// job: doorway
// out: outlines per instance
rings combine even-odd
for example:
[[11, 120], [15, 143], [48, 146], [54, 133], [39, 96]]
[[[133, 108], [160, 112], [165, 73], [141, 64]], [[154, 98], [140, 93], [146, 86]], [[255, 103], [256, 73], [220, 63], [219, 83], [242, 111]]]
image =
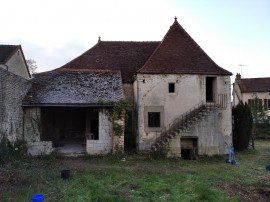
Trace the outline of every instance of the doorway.
[[214, 100], [214, 83], [215, 77], [206, 77], [206, 102], [213, 102]]
[[181, 155], [182, 159], [191, 160], [196, 160], [198, 157], [198, 138], [182, 138], [180, 139], [181, 145]]

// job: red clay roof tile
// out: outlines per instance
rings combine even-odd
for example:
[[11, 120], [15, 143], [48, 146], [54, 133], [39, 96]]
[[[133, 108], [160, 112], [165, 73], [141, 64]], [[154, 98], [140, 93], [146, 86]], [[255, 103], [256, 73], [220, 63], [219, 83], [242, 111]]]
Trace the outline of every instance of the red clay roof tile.
[[249, 92], [270, 92], [270, 77], [266, 78], [256, 78], [242, 79], [238, 81], [236, 81], [238, 84], [242, 93]]
[[99, 41], [95, 46], [88, 50], [80, 56], [58, 69], [97, 69], [116, 70], [120, 70], [122, 75], [123, 82], [125, 83], [133, 81], [133, 77], [138, 69], [141, 68], [160, 42], [131, 42], [103, 41]]
[[188, 34], [180, 25], [175, 18], [175, 21], [169, 30], [160, 44], [151, 56], [140, 70], [138, 70], [138, 73], [159, 74], [195, 74], [218, 75], [232, 75], [232, 73], [218, 66], [200, 47]]

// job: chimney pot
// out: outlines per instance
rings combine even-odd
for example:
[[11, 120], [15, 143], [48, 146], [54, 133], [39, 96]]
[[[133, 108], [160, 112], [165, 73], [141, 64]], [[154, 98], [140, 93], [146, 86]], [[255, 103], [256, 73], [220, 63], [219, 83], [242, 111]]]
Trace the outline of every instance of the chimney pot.
[[241, 75], [242, 74], [238, 73], [236, 75], [235, 81], [240, 81], [241, 79]]

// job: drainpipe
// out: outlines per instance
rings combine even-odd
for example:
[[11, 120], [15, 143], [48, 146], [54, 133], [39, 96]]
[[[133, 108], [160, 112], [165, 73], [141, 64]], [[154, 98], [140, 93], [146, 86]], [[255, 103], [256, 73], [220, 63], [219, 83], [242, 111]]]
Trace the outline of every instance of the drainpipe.
[[139, 128], [139, 81], [137, 76], [135, 74], [135, 78], [137, 82], [137, 131], [138, 143], [137, 141], [138, 147], [138, 152], [140, 149], [139, 144], [140, 146], [139, 140], [140, 142], [139, 137], [140, 139]]

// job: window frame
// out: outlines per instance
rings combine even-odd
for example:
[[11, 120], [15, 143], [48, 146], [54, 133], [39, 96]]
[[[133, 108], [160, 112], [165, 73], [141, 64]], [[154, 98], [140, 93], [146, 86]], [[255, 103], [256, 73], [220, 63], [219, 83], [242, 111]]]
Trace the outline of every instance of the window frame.
[[[153, 132], [158, 132], [162, 131], [162, 129], [164, 126], [164, 106], [144, 106], [144, 124], [143, 122], [144, 126], [144, 129], [146, 133]], [[160, 113], [160, 126], [158, 127], [149, 127], [148, 122], [149, 122], [148, 119], [149, 118], [148, 113], [151, 112], [149, 113], [154, 112], [156, 112]]]

